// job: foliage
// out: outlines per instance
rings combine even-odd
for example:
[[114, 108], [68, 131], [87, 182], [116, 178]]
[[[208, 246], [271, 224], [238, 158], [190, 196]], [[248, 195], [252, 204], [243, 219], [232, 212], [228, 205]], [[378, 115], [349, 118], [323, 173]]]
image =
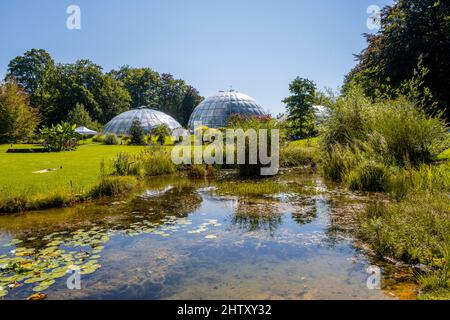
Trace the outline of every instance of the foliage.
[[166, 141], [167, 138], [171, 136], [171, 131], [167, 125], [163, 124], [150, 129], [150, 136], [152, 137], [156, 137], [157, 142], [161, 145], [164, 145]]
[[419, 95], [415, 101], [418, 106], [424, 108], [431, 114], [435, 114], [432, 101], [436, 101], [439, 109], [444, 111], [446, 119], [450, 119], [450, 92], [447, 87], [450, 82], [450, 76], [447, 71], [450, 67], [450, 5], [449, 1], [433, 0], [396, 0], [394, 4], [383, 9], [381, 17], [381, 30], [376, 34], [365, 34], [368, 45], [357, 57], [359, 63], [348, 75], [346, 81], [346, 88], [353, 83], [361, 85], [368, 96], [375, 98], [380, 95], [387, 95], [395, 99], [399, 93], [408, 95], [407, 90], [409, 79], [417, 79], [415, 86], [418, 90]]
[[113, 133], [109, 133], [104, 136], [103, 143], [107, 145], [118, 145], [120, 142], [118, 136]]
[[124, 66], [117, 70], [110, 71], [110, 75], [121, 82], [127, 90], [130, 95], [132, 100], [131, 104], [133, 108], [144, 106], [160, 110], [171, 115], [181, 123], [184, 127], [188, 123], [190, 115], [194, 109], [203, 99], [199, 94], [198, 90], [187, 84], [182, 79], [174, 79], [172, 75], [168, 74], [161, 74], [149, 68], [132, 68], [128, 66]]
[[63, 122], [55, 126], [41, 128], [40, 133], [44, 140], [45, 138], [47, 148], [51, 151], [55, 151], [57, 152], [65, 150], [71, 150], [75, 148], [77, 144], [78, 139], [80, 139], [80, 135], [75, 131], [77, 125], [73, 125], [66, 122]]
[[[404, 166], [415, 165], [432, 161], [443, 151], [448, 148], [450, 142], [445, 122], [438, 118], [429, 117], [422, 111], [402, 97], [395, 100], [372, 103], [358, 90], [351, 90], [349, 94], [340, 98], [332, 109], [330, 116], [323, 126], [322, 145], [327, 153], [332, 153], [335, 145], [349, 147], [354, 154], [357, 150], [365, 154], [365, 158], [375, 159], [383, 164]], [[327, 155], [328, 159], [333, 161], [340, 155], [339, 150], [337, 155]]]
[[[30, 96], [31, 105], [39, 109], [47, 126], [65, 120], [76, 123], [82, 122], [86, 123], [88, 113], [94, 123], [86, 126], [97, 129], [96, 122], [104, 124], [120, 113], [128, 110], [132, 107], [146, 106], [160, 110], [175, 117], [182, 125], [186, 125], [193, 110], [203, 99], [197, 90], [180, 79], [176, 79], [170, 74], [161, 74], [148, 68], [133, 68], [125, 66], [105, 74], [102, 67], [89, 60], [79, 60], [74, 63], [64, 64], [57, 64], [45, 50], [32, 49], [10, 61], [6, 78], [16, 80]], [[83, 105], [86, 112], [80, 110], [79, 105]]]
[[26, 91], [30, 98], [31, 105], [38, 108], [43, 115], [46, 115], [45, 109], [50, 103], [53, 95], [52, 84], [55, 80], [54, 78], [56, 69], [55, 62], [45, 50], [32, 49], [32, 50], [25, 52], [24, 55], [17, 57], [10, 61], [8, 67], [7, 79], [14, 79]]
[[176, 171], [176, 167], [172, 161], [170, 152], [169, 152], [162, 147], [152, 147], [137, 154], [129, 154], [125, 152], [119, 153], [113, 160], [113, 174], [121, 176], [126, 176], [130, 175], [135, 176], [140, 176], [144, 175], [149, 176], [154, 176], [173, 173]]
[[128, 177], [105, 177], [100, 180], [99, 184], [92, 188], [88, 195], [93, 198], [108, 197], [123, 195], [127, 193], [137, 186], [137, 182], [136, 178], [127, 176]]
[[130, 130], [130, 134], [131, 138], [130, 143], [133, 145], [145, 145], [145, 132], [140, 121], [138, 119], [134, 119], [131, 126]]
[[146, 176], [154, 176], [174, 173], [177, 169], [171, 158], [171, 153], [162, 147], [152, 147], [145, 152], [141, 155], [142, 159], [142, 165]]
[[38, 113], [38, 111], [30, 106], [27, 96], [13, 80], [0, 85], [0, 143], [23, 141], [32, 136], [41, 119]]
[[293, 142], [285, 146], [283, 146], [280, 151], [280, 165], [283, 167], [296, 167], [308, 165], [316, 166], [316, 165], [320, 160], [320, 152], [318, 147], [316, 143], [312, 143], [300, 144]]
[[74, 109], [70, 110], [67, 116], [67, 122], [72, 123], [77, 125], [77, 127], [82, 126], [86, 127], [92, 130], [100, 131], [101, 126], [97, 121], [93, 121], [89, 113], [82, 104], [78, 103], [77, 103]]
[[[418, 263], [426, 264], [440, 271], [441, 276], [448, 280], [450, 275], [448, 267], [448, 251], [450, 247], [450, 239], [449, 235], [450, 225], [450, 211], [448, 205], [448, 196], [445, 192], [431, 193], [425, 190], [413, 193], [402, 201], [398, 203], [385, 204], [380, 202], [368, 206], [366, 210], [360, 217], [361, 223], [360, 236], [372, 245], [378, 254], [387, 255], [413, 264]], [[448, 282], [445, 284], [449, 290]]]
[[290, 134], [297, 138], [304, 138], [314, 135], [315, 116], [313, 106], [316, 94], [316, 85], [310, 80], [298, 77], [289, 85], [289, 89], [292, 95], [284, 99], [283, 101], [286, 105], [287, 109], [288, 119], [291, 127]]

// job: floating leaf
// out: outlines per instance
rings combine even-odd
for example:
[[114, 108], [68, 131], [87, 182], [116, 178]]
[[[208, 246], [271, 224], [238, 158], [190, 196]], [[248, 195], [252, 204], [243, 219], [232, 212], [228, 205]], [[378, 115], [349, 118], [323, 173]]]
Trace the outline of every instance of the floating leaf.
[[27, 300], [37, 301], [38, 300], [43, 300], [47, 298], [47, 295], [42, 293], [38, 293], [34, 294], [27, 298]]

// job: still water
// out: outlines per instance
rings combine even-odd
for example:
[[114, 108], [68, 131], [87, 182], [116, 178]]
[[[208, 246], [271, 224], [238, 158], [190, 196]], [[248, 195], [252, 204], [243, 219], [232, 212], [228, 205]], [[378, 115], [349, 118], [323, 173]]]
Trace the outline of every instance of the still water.
[[[219, 196], [215, 191], [215, 182], [194, 181], [178, 177], [163, 177], [151, 179], [142, 190], [126, 198], [81, 204], [76, 207], [36, 212], [0, 218], [0, 295], [5, 299], [24, 299], [37, 292], [43, 292], [51, 299], [399, 299], [414, 299], [414, 287], [410, 270], [379, 262], [356, 247], [350, 231], [355, 227], [355, 215], [372, 196], [354, 194], [327, 183], [313, 174], [284, 172], [272, 182], [293, 185], [293, 191], [269, 196], [246, 197], [233, 195]], [[381, 267], [381, 290], [371, 290], [366, 286], [369, 275], [366, 270], [371, 265]], [[238, 184], [239, 180], [230, 177], [225, 183]]]

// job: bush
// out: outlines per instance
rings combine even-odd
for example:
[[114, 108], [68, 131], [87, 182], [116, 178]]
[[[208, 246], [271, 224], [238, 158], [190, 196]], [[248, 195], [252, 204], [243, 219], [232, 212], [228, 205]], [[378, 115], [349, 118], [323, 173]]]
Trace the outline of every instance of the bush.
[[384, 191], [388, 168], [384, 165], [378, 163], [374, 161], [367, 160], [358, 164], [356, 168], [351, 170], [347, 175], [345, 179], [348, 186], [351, 190], [368, 191]]
[[403, 166], [411, 164], [416, 165], [433, 161], [438, 155], [449, 147], [449, 141], [448, 129], [445, 123], [442, 119], [429, 117], [425, 113], [403, 98], [396, 100], [378, 104], [373, 109], [374, 116], [372, 116], [373, 130], [379, 133], [384, 138], [386, 149], [383, 155], [386, 163], [392, 163]]
[[352, 168], [354, 168], [359, 161], [359, 154], [355, 154], [349, 147], [346, 147], [339, 145], [332, 146], [330, 151], [325, 153], [322, 159], [322, 168], [324, 176], [333, 180], [339, 182], [343, 181], [346, 176]]
[[141, 160], [139, 155], [131, 155], [127, 153], [123, 152], [117, 155], [113, 160], [112, 166], [114, 175], [125, 176], [134, 175], [139, 177], [142, 173], [142, 167]]
[[119, 144], [119, 140], [117, 136], [116, 135], [112, 133], [108, 133], [104, 138], [103, 142], [107, 145], [117, 145]]
[[131, 138], [130, 143], [133, 145], [145, 145], [145, 132], [140, 121], [138, 119], [134, 119], [136, 120], [133, 120], [132, 125], [130, 129], [130, 134]]
[[292, 144], [290, 144], [280, 149], [280, 163], [282, 167], [295, 167], [309, 165], [315, 165], [319, 162], [320, 158], [319, 151], [317, 147], [308, 147]]
[[205, 166], [203, 165], [191, 165], [193, 166], [189, 166], [188, 172], [188, 176], [192, 178], [205, 178], [207, 174], [207, 170]]
[[450, 212], [448, 204], [448, 194], [444, 192], [434, 194], [424, 191], [412, 194], [399, 203], [386, 204], [381, 202], [369, 205], [361, 216], [361, 226], [360, 233], [361, 237], [369, 242], [378, 254], [390, 256], [411, 263], [423, 263], [438, 268], [442, 267], [446, 263], [442, 248], [444, 246], [450, 249], [450, 238], [448, 233], [450, 229]]
[[171, 158], [171, 153], [167, 151], [163, 148], [152, 148], [143, 154], [142, 159], [142, 165], [146, 176], [152, 176], [175, 173], [176, 167]]
[[402, 98], [395, 100], [376, 103], [372, 103], [357, 90], [352, 90], [348, 96], [340, 98], [332, 110], [329, 118], [324, 124], [323, 128], [322, 143], [326, 152], [330, 153], [336, 144], [349, 147], [370, 153], [370, 157], [376, 157], [379, 162], [389, 165], [410, 166], [433, 161], [443, 151], [448, 148], [450, 143], [448, 129], [444, 121], [439, 118], [431, 118], [413, 104]]
[[130, 191], [137, 186], [137, 182], [136, 178], [132, 177], [106, 177], [101, 180], [99, 184], [93, 188], [89, 193], [89, 196], [93, 198], [108, 197], [117, 196], [122, 195]]
[[99, 135], [95, 135], [92, 139], [93, 142], [102, 143], [104, 142], [105, 136], [101, 134], [97, 134]]

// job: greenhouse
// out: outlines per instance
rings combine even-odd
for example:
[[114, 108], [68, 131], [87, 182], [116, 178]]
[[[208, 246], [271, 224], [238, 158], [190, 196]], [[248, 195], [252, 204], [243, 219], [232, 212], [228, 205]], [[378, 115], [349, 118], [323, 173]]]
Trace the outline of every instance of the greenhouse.
[[104, 128], [103, 133], [113, 133], [117, 135], [129, 134], [132, 124], [135, 119], [139, 120], [145, 132], [148, 134], [152, 128], [156, 127], [160, 125], [166, 125], [170, 130], [174, 130], [182, 127], [175, 119], [168, 115], [160, 111], [152, 109], [145, 107], [141, 107], [136, 109], [130, 110], [119, 115], [114, 118], [106, 124]]
[[188, 125], [189, 129], [193, 129], [196, 122], [211, 128], [218, 128], [226, 126], [231, 115], [236, 114], [251, 116], [255, 115], [260, 116], [266, 114], [260, 105], [258, 105], [254, 99], [247, 95], [233, 90], [228, 91], [219, 91], [217, 94], [206, 99], [196, 107], [191, 116]]

